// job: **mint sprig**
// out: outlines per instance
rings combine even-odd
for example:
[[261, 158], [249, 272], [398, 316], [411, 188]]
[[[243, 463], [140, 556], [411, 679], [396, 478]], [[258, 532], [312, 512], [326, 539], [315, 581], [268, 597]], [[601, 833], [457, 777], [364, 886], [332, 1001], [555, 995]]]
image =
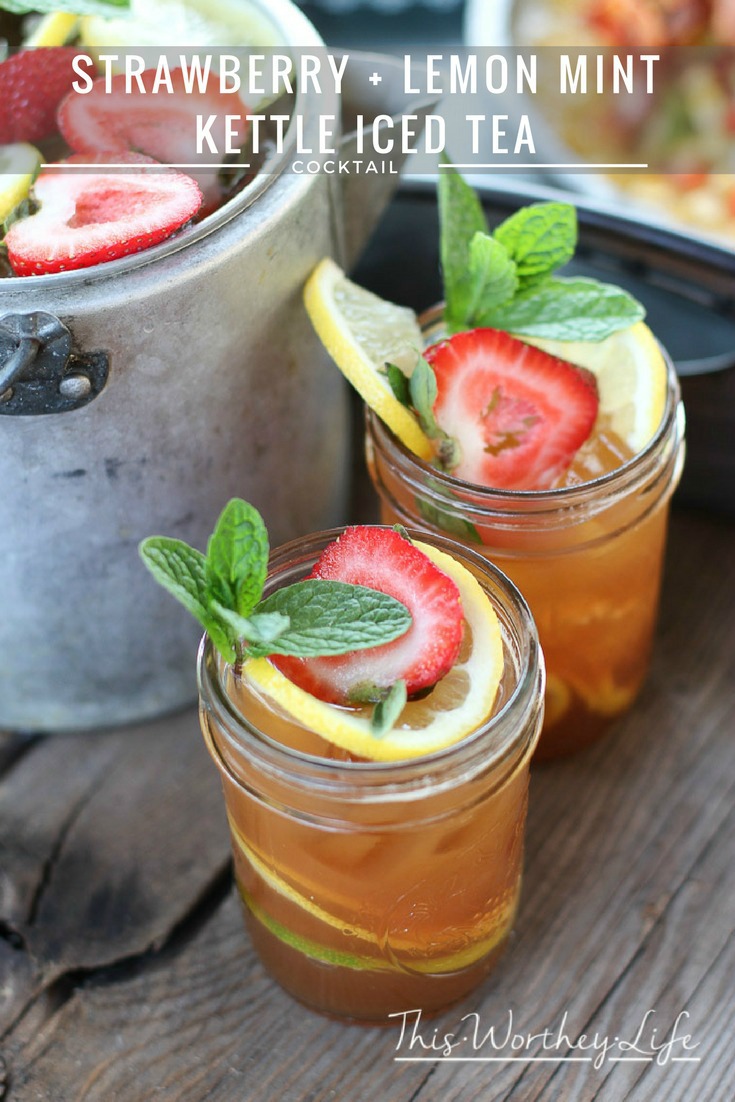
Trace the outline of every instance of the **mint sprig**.
[[438, 392], [435, 374], [432, 368], [425, 358], [417, 354], [417, 362], [410, 376], [406, 376], [400, 368], [391, 363], [385, 363], [384, 370], [387, 380], [396, 399], [416, 416], [423, 431], [428, 437], [436, 442], [436, 458], [444, 469], [450, 470], [458, 465], [460, 458], [458, 442], [439, 427], [434, 415], [433, 408]]
[[578, 233], [576, 211], [572, 205], [559, 202], [534, 203], [516, 212], [490, 232], [477, 194], [445, 158], [438, 180], [438, 201], [440, 224], [440, 247], [445, 303], [445, 320], [450, 333], [485, 325], [525, 336], [545, 337], [565, 341], [583, 340], [598, 341], [644, 318], [645, 308], [623, 289], [591, 279], [567, 279], [554, 274], [574, 256]]
[[309, 657], [341, 654], [387, 643], [406, 633], [413, 619], [405, 605], [391, 596], [366, 587], [325, 579], [308, 579], [279, 589], [263, 600], [262, 596], [267, 573], [269, 545], [266, 527], [256, 508], [240, 499], [232, 499], [224, 509], [209, 540], [206, 555], [180, 540], [158, 536], [146, 538], [140, 545], [141, 558], [156, 580], [184, 605], [206, 631], [225, 661], [240, 664], [249, 658], [275, 654]]
[[96, 15], [106, 17], [118, 14], [130, 8], [130, 0], [0, 0], [0, 9], [16, 14], [26, 14], [32, 12], [47, 14], [56, 11], [71, 12], [76, 15]]

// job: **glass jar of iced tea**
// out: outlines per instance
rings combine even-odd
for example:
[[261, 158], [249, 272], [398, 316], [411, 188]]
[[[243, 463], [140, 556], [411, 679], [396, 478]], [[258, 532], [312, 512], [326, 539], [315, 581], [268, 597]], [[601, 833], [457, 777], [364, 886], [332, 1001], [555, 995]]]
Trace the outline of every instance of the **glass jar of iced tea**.
[[[552, 757], [579, 750], [605, 732], [613, 720], [632, 706], [647, 673], [659, 598], [670, 498], [680, 478], [684, 454], [684, 416], [675, 369], [667, 360], [668, 383], [664, 415], [656, 434], [637, 455], [613, 457], [612, 468], [588, 481], [540, 491], [494, 489], [462, 481], [429, 465], [408, 450], [372, 411], [366, 412], [368, 469], [381, 501], [382, 520], [445, 533], [478, 551], [510, 577], [527, 599], [537, 626], [547, 668], [545, 721], [536, 759]], [[436, 323], [436, 310], [428, 318]]]
[[[300, 725], [255, 690], [244, 673], [224, 662], [206, 637], [199, 655], [200, 714], [205, 741], [221, 775], [233, 846], [236, 878], [252, 942], [268, 972], [297, 999], [319, 1010], [350, 1019], [384, 1021], [389, 1014], [417, 1008], [433, 1013], [465, 995], [487, 975], [502, 950], [515, 918], [519, 897], [530, 760], [542, 725], [544, 664], [529, 609], [511, 582], [478, 554], [442, 537], [421, 535], [421, 539], [451, 554], [478, 579], [499, 616], [504, 648], [504, 672], [491, 714], [461, 742], [433, 754], [395, 762], [360, 761]], [[272, 555], [265, 594], [303, 578], [338, 532], [333, 530], [286, 545]], [[408, 703], [401, 721], [425, 705], [426, 698]]]

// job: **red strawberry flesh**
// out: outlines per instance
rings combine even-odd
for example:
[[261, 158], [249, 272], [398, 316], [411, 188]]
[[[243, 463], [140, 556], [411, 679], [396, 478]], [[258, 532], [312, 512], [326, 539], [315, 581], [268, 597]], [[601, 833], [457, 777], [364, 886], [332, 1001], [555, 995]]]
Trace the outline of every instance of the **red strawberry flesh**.
[[16, 275], [46, 274], [87, 267], [146, 249], [166, 239], [192, 218], [201, 205], [201, 191], [189, 176], [162, 168], [147, 158], [134, 155], [120, 155], [120, 161], [132, 167], [123, 169], [105, 168], [105, 159], [82, 157], [82, 161], [99, 162], [99, 170], [63, 168], [81, 160], [71, 158], [60, 167], [40, 174], [34, 185], [34, 197], [41, 207], [37, 213], [13, 224], [5, 237], [9, 261]]
[[483, 328], [460, 333], [429, 348], [424, 354], [437, 376], [437, 396], [433, 409], [438, 425], [459, 443], [460, 460], [450, 473], [468, 482], [489, 487], [519, 490], [550, 489], [571, 463], [575, 454], [592, 432], [599, 406], [596, 382], [592, 373], [525, 343], [500, 330]]
[[[231, 117], [232, 130], [229, 139], [235, 149], [243, 145], [248, 129], [245, 106], [238, 96], [221, 92], [215, 74], [211, 73], [203, 92], [196, 81], [188, 92], [182, 69], [171, 70], [172, 93], [164, 84], [156, 85], [156, 69], [147, 69], [139, 77], [145, 91], [134, 81], [127, 87], [128, 79], [124, 73], [113, 77], [108, 90], [106, 77], [96, 80], [91, 89], [83, 94], [71, 91], [58, 108], [58, 128], [69, 146], [77, 152], [110, 153], [117, 151], [138, 151], [170, 166], [187, 166], [184, 170], [194, 175], [209, 205], [216, 205], [221, 198], [216, 169], [195, 169], [195, 164], [222, 163], [226, 141], [227, 116]], [[207, 141], [202, 139], [202, 151], [197, 151], [197, 116], [206, 123], [211, 115], [217, 120], [207, 131], [219, 153], [213, 153]]]
[[322, 553], [310, 577], [332, 579], [366, 586], [388, 594], [403, 602], [411, 612], [413, 623], [405, 634], [390, 643], [345, 655], [306, 659], [278, 656], [271, 659], [284, 674], [309, 693], [331, 703], [344, 704], [356, 702], [376, 686], [379, 694], [400, 679], [405, 679], [409, 696], [431, 687], [449, 671], [457, 660], [463, 635], [463, 616], [459, 591], [453, 580], [436, 566], [423, 552], [394, 529], [358, 525], [348, 529]]
[[77, 77], [70, 64], [78, 51], [73, 47], [41, 47], [20, 51], [0, 63], [0, 145], [21, 141], [38, 142], [52, 134], [56, 129], [56, 109], [60, 101], [70, 90]]

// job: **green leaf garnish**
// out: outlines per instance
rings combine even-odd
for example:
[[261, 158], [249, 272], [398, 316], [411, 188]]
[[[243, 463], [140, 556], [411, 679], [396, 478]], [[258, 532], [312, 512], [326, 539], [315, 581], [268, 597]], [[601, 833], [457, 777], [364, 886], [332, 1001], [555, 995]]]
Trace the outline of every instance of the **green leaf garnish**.
[[57, 11], [70, 12], [76, 15], [94, 15], [110, 17], [130, 8], [130, 0], [0, 0], [0, 9], [19, 14], [26, 14], [31, 12], [48, 13]]
[[259, 612], [280, 613], [289, 619], [289, 625], [285, 632], [274, 640], [268, 653], [286, 654], [303, 657], [335, 655], [379, 645], [404, 634], [412, 624], [411, 614], [402, 602], [386, 594], [364, 586], [323, 579], [308, 579], [275, 591], [258, 606]]
[[379, 738], [384, 737], [395, 725], [407, 701], [407, 689], [405, 680], [398, 680], [393, 684], [385, 697], [375, 705], [371, 718], [371, 732], [374, 737]]
[[211, 640], [226, 661], [240, 663], [249, 658], [278, 654], [304, 657], [342, 654], [388, 643], [406, 633], [413, 620], [405, 604], [386, 594], [366, 587], [325, 579], [308, 579], [280, 589], [262, 600], [268, 561], [268, 536], [258, 510], [240, 499], [232, 499], [224, 509], [209, 540], [206, 556], [181, 540], [153, 536], [141, 542], [140, 555], [156, 580], [184, 605], [210, 635]]
[[437, 387], [436, 378], [433, 370], [424, 357], [420, 357], [409, 380], [409, 391], [411, 404], [417, 414], [421, 426], [428, 436], [434, 438], [442, 433], [434, 418], [433, 407], [437, 397]]
[[211, 608], [211, 593], [207, 580], [206, 558], [203, 554], [182, 541], [166, 537], [151, 537], [141, 543], [140, 552], [144, 562], [158, 583], [170, 592], [196, 619], [209, 634], [218, 649], [229, 662], [235, 658], [235, 650], [230, 640], [228, 632], [222, 628], [217, 613]]
[[518, 287], [519, 281], [516, 265], [502, 244], [486, 233], [477, 233], [470, 241], [468, 274], [469, 282], [468, 290], [469, 296], [463, 312], [472, 325], [482, 324], [484, 318], [490, 310], [512, 299]]
[[519, 290], [524, 290], [539, 282], [565, 264], [574, 256], [578, 234], [576, 210], [571, 204], [557, 202], [546, 202], [533, 204], [520, 209], [495, 228], [493, 235], [494, 240], [506, 250], [508, 256], [514, 261], [518, 277]]
[[[448, 168], [439, 173], [437, 191], [440, 225], [440, 256], [444, 286], [445, 316], [450, 326], [465, 327], [463, 321], [466, 303], [471, 296], [470, 288], [471, 278], [468, 273], [470, 244], [476, 233], [488, 233], [487, 223], [481, 202], [472, 188], [454, 168]], [[442, 161], [448, 164], [448, 158], [443, 154]]]
[[381, 372], [385, 375], [394, 396], [403, 406], [410, 407], [411, 403], [409, 380], [408, 376], [395, 364], [386, 361]]
[[259, 512], [248, 503], [239, 499], [232, 499], [224, 509], [209, 540], [206, 559], [208, 583], [212, 592], [218, 594], [221, 604], [243, 616], [247, 616], [259, 601], [266, 580], [269, 551], [268, 533]]
[[428, 501], [415, 497], [415, 504], [422, 517], [431, 525], [446, 533], [472, 543], [481, 544], [482, 540], [475, 526], [463, 517], [444, 510]]
[[577, 241], [577, 217], [573, 205], [557, 202], [536, 203], [516, 211], [489, 235], [479, 198], [453, 167], [441, 169], [438, 184], [438, 202], [440, 223], [440, 247], [447, 328], [453, 333], [479, 326], [490, 326], [522, 336], [535, 336], [570, 341], [600, 341], [620, 329], [626, 328], [645, 317], [645, 308], [623, 289], [589, 279], [564, 279], [554, 274], [573, 257]]
[[567, 341], [600, 341], [622, 327], [627, 327], [644, 318], [645, 311], [641, 304], [620, 287], [584, 278], [570, 279], [551, 279], [537, 285], [496, 310], [488, 324], [518, 334]]

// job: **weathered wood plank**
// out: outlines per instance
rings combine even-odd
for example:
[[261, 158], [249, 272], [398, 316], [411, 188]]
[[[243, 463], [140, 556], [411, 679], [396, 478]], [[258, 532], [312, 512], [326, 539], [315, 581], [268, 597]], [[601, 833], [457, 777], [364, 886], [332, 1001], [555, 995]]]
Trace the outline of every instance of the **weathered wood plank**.
[[87, 970], [114, 963], [161, 945], [226, 871], [229, 864], [229, 847], [218, 780], [204, 750], [195, 713], [191, 712], [122, 732], [54, 737], [41, 742], [9, 771], [0, 786], [0, 923], [22, 941], [35, 968], [21, 962], [18, 950], [8, 959], [14, 966], [5, 981], [12, 997], [0, 1004], [0, 1036], [23, 1004], [33, 998], [39, 983], [38, 969], [46, 985], [67, 971]]
[[[505, 1026], [510, 1012], [519, 1035], [557, 1029], [567, 1013], [566, 1031], [575, 1042], [580, 1032], [629, 1036], [647, 1009], [656, 1008], [665, 1031], [683, 1009], [690, 1011], [693, 1037], [702, 1043], [702, 1063], [645, 1068], [627, 1065], [428, 1063], [396, 1064], [397, 1028], [375, 1030], [332, 1023], [297, 1006], [267, 980], [246, 941], [232, 898], [190, 936], [185, 929], [126, 967], [91, 974], [45, 1022], [21, 1023], [8, 1037], [5, 1053], [11, 1071], [7, 1102], [134, 1102], [148, 1097], [168, 1102], [321, 1102], [357, 1097], [362, 1102], [533, 1102], [537, 1099], [571, 1102], [690, 1102], [730, 1102], [735, 1072], [732, 1038], [735, 896], [733, 861], [735, 762], [735, 529], [704, 518], [682, 515], [674, 523], [661, 626], [653, 672], [640, 704], [612, 738], [575, 759], [537, 770], [533, 778], [524, 902], [512, 945], [491, 981], [463, 1006], [422, 1027], [424, 1034], [458, 1032], [461, 1016], [475, 1009], [484, 1028]], [[84, 843], [97, 863], [110, 850], [119, 861], [135, 807], [150, 808], [164, 773], [156, 777], [152, 759], [128, 750], [69, 829], [62, 849]], [[45, 960], [66, 968], [83, 956], [92, 961], [106, 952], [87, 945], [68, 917], [63, 939], [44, 933]], [[64, 914], [59, 856], [37, 910], [50, 916]], [[123, 804], [114, 829], [96, 838], [91, 829], [112, 795]], [[124, 935], [142, 946], [156, 946], [146, 916], [138, 912], [147, 936]], [[116, 865], [105, 858], [94, 876], [116, 878]], [[146, 861], [137, 829], [132, 829], [134, 860]], [[140, 875], [172, 876], [153, 859]], [[132, 776], [143, 799], [125, 795]]]
[[[319, 1085], [329, 1080], [332, 1088], [358, 1081], [373, 1061], [376, 1044], [386, 1045], [385, 1032], [344, 1026], [301, 1009], [271, 984], [256, 961], [245, 937], [240, 911], [233, 894], [211, 923], [180, 953], [165, 952], [135, 977], [120, 983], [89, 981], [20, 1055], [8, 1047], [13, 1102], [77, 1102], [138, 1102], [152, 1097], [187, 1102], [208, 1098], [231, 1102], [328, 1098], [330, 1093]], [[402, 1091], [390, 1093], [391, 1102], [407, 1102], [426, 1072], [405, 1075]], [[336, 1075], [335, 1055], [350, 1056]], [[363, 1097], [361, 1091], [341, 1097]]]

